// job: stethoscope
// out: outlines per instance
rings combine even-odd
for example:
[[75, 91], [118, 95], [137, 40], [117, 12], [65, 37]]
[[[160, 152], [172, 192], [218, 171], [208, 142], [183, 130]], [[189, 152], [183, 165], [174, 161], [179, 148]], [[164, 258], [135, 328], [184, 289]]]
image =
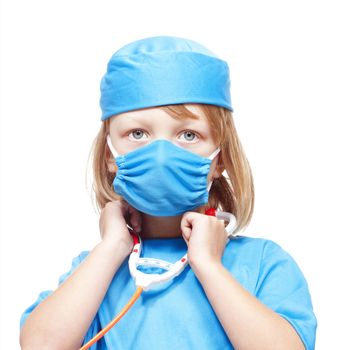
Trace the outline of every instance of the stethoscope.
[[[132, 252], [131, 252], [128, 264], [131, 275], [134, 280], [136, 287], [142, 287], [144, 291], [151, 289], [152, 287], [169, 281], [176, 277], [184, 270], [188, 263], [187, 253], [175, 263], [171, 263], [160, 259], [140, 257], [142, 249], [142, 241], [139, 235], [133, 233], [134, 245]], [[236, 219], [234, 215], [230, 213], [215, 210], [210, 208], [207, 215], [216, 216], [217, 219], [224, 220], [229, 222], [226, 228], [228, 235], [230, 239], [236, 227]], [[167, 271], [160, 274], [148, 274], [136, 269], [140, 266], [161, 268]]]
[[[143, 291], [147, 291], [160, 284], [165, 283], [173, 279], [181, 273], [188, 264], [187, 253], [180, 259], [174, 263], [154, 258], [140, 257], [142, 250], [142, 239], [136, 232], [132, 231], [131, 234], [133, 238], [133, 248], [130, 254], [128, 263], [130, 274], [134, 281], [136, 288], [136, 292], [122, 310], [112, 321], [87, 343], [80, 348], [80, 350], [86, 350], [104, 336], [125, 314], [139, 297]], [[205, 211], [206, 215], [214, 216], [218, 219], [228, 221], [228, 225], [225, 228], [228, 234], [228, 238], [231, 239], [236, 238], [233, 234], [236, 228], [236, 219], [234, 215], [230, 213], [216, 210], [215, 208], [210, 208]], [[145, 273], [137, 269], [139, 266], [160, 268], [166, 270], [166, 272], [159, 274], [151, 274]]]

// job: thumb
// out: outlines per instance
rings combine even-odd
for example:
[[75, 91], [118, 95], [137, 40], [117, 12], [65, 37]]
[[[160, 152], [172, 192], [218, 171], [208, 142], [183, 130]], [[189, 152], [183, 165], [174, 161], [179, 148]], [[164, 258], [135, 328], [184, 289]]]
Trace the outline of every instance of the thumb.
[[132, 227], [136, 232], [140, 232], [141, 230], [141, 221], [142, 221], [140, 212], [136, 209], [131, 206], [129, 206], [129, 213], [130, 217], [129, 220]]
[[193, 215], [191, 215], [195, 213], [189, 212], [188, 212], [184, 214], [181, 221], [181, 229], [183, 237], [186, 241], [187, 243], [190, 239], [190, 238], [192, 230]]

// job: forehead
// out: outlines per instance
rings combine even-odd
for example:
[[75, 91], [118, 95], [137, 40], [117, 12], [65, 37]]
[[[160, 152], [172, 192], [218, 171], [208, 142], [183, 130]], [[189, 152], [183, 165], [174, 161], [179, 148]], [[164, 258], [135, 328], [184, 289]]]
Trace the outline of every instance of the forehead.
[[[153, 123], [164, 122], [168, 121], [176, 123], [180, 123], [184, 121], [189, 122], [189, 121], [198, 123], [203, 124], [207, 124], [207, 119], [200, 107], [194, 104], [186, 104], [184, 109], [183, 104], [179, 109], [178, 105], [174, 105], [157, 107], [147, 108], [135, 110], [119, 114], [110, 118], [110, 124], [117, 124], [133, 122], [148, 122]], [[166, 110], [166, 107], [170, 107], [170, 110]]]

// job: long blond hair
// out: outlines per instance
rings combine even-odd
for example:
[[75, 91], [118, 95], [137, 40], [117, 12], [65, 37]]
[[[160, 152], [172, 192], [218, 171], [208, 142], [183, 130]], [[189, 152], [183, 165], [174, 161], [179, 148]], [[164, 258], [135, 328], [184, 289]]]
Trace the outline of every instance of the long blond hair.
[[[236, 216], [237, 222], [237, 227], [236, 232], [246, 227], [250, 222], [254, 206], [254, 192], [253, 179], [250, 167], [237, 134], [233, 121], [232, 112], [225, 108], [213, 105], [203, 104], [197, 104], [204, 114], [210, 126], [213, 138], [216, 140], [221, 149], [218, 166], [227, 173], [214, 180], [209, 193], [209, 201], [206, 207], [212, 207], [232, 213]], [[116, 174], [108, 171], [107, 160], [110, 154], [106, 140], [106, 136], [109, 132], [109, 128], [110, 120], [104, 120], [98, 133], [93, 142], [90, 152], [89, 159], [92, 163], [93, 178], [92, 189], [92, 199], [99, 213], [108, 201], [121, 199], [123, 198], [115, 193], [112, 184]], [[199, 117], [185, 107], [185, 104], [177, 104], [158, 107], [176, 119], [187, 118], [196, 119]]]

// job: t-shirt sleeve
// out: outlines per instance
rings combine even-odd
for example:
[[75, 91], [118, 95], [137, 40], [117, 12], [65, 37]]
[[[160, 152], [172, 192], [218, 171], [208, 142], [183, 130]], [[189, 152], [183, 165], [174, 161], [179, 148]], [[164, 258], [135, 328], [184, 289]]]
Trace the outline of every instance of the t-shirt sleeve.
[[[26, 309], [23, 313], [20, 319], [20, 328], [23, 326], [27, 318], [36, 307], [50, 295], [53, 293], [53, 290], [47, 290], [41, 292], [35, 302]], [[85, 259], [89, 252], [85, 251], [80, 253], [77, 257], [73, 258], [71, 267], [69, 271], [60, 276], [58, 285], [59, 284], [60, 285], [71, 275], [81, 262]]]
[[278, 245], [269, 240], [264, 247], [263, 254], [259, 276], [256, 287], [256, 297], [262, 302], [288, 321], [295, 329], [299, 335], [307, 350], [313, 350], [315, 346], [315, 338], [317, 323], [313, 310], [311, 299], [307, 283], [301, 271], [293, 258]]

